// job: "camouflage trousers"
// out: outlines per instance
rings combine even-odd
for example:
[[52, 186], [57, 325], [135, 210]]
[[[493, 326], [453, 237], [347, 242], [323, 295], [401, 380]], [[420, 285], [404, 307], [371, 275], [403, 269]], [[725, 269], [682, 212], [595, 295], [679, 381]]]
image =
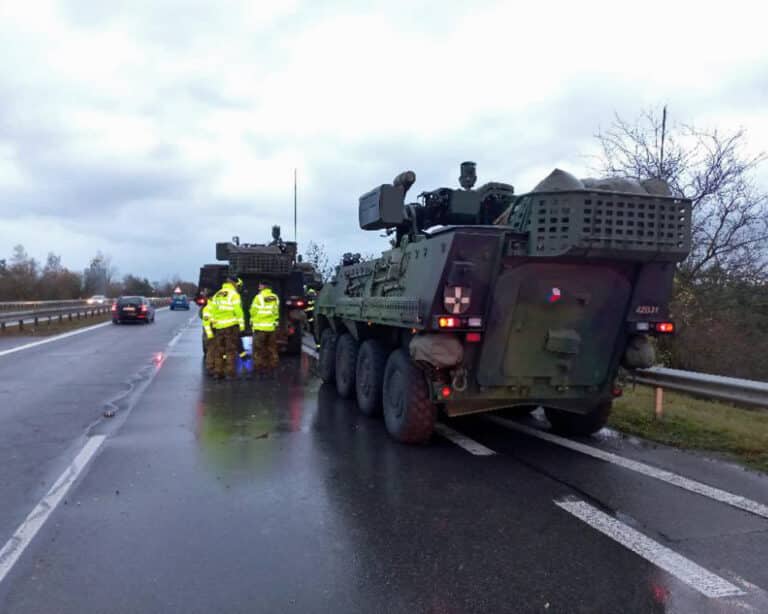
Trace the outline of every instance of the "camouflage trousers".
[[215, 343], [215, 336], [210, 339], [205, 338], [204, 342], [206, 350], [205, 355], [205, 368], [208, 373], [212, 375], [214, 371]]
[[239, 348], [240, 332], [238, 326], [232, 326], [227, 328], [215, 330], [214, 335], [213, 342], [209, 347], [209, 354], [213, 349], [213, 371], [214, 375], [235, 377], [237, 373], [237, 361], [239, 353]]
[[278, 365], [279, 360], [277, 342], [277, 332], [253, 331], [253, 358], [255, 370], [274, 370]]

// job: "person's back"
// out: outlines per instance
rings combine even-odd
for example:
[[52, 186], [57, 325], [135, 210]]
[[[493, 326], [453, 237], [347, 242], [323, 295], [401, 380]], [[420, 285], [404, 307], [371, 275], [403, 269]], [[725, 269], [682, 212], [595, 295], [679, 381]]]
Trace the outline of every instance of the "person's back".
[[241, 333], [245, 331], [245, 321], [238, 287], [242, 287], [242, 281], [232, 278], [228, 278], [219, 291], [215, 293], [211, 300], [212, 308], [212, 326], [216, 341], [214, 345], [215, 351], [213, 359], [213, 366], [214, 376], [220, 378], [224, 376], [235, 379], [236, 373], [236, 359], [239, 353], [239, 338]]

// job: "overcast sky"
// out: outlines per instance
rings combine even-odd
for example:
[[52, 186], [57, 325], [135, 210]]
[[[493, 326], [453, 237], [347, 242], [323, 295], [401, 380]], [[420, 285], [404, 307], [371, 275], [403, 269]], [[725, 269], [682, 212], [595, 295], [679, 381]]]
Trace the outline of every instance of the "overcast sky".
[[17, 242], [41, 260], [49, 250], [61, 254], [67, 267], [81, 269], [98, 249], [110, 255], [121, 274], [133, 272], [157, 281], [176, 274], [195, 281], [200, 264], [215, 261], [214, 243], [237, 235], [249, 242], [268, 238], [273, 222], [282, 225], [285, 239], [293, 238], [293, 168], [299, 168], [299, 249], [310, 239], [324, 243], [334, 258], [344, 251], [372, 252], [387, 242], [357, 228], [357, 197], [409, 168], [418, 174], [414, 191], [455, 185], [461, 160], [476, 160], [480, 182], [495, 180], [514, 184], [518, 193], [528, 190], [556, 166], [586, 176], [597, 129], [610, 123], [615, 112], [631, 119], [649, 105], [669, 104], [672, 119], [730, 130], [744, 126], [754, 151], [768, 149], [768, 47], [765, 12], [754, 2], [701, 3], [667, 2], [580, 2], [472, 2], [331, 1], [65, 0], [57, 2], [0, 0], [0, 257], [7, 257]]

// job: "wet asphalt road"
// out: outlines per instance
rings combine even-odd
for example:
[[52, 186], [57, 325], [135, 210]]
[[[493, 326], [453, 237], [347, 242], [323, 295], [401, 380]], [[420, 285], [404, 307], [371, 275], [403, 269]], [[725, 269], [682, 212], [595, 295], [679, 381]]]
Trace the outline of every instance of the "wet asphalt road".
[[[407, 447], [389, 441], [381, 421], [367, 418], [312, 376], [310, 357], [284, 358], [275, 381], [212, 382], [203, 376], [198, 325], [195, 312], [159, 312], [155, 326], [104, 327], [0, 358], [0, 545], [7, 541], [90, 435], [106, 435], [100, 450], [0, 585], [0, 613], [173, 612], [768, 612], [768, 520], [635, 472], [499, 426], [479, 417], [450, 422], [451, 427], [496, 452], [493, 456], [475, 456], [441, 436], [425, 447]], [[577, 499], [589, 503], [742, 589], [745, 595], [710, 599], [568, 513], [554, 503]], [[696, 456], [606, 436], [582, 441], [768, 504], [768, 479]], [[117, 411], [112, 419], [103, 417], [105, 408]]]

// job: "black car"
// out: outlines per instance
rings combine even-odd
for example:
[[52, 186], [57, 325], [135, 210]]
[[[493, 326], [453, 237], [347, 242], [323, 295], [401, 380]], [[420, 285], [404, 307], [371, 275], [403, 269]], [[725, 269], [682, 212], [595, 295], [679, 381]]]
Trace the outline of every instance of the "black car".
[[117, 299], [112, 305], [112, 319], [114, 324], [120, 324], [126, 322], [143, 322], [148, 324], [154, 322], [155, 318], [155, 309], [147, 298], [138, 296], [124, 296]]

